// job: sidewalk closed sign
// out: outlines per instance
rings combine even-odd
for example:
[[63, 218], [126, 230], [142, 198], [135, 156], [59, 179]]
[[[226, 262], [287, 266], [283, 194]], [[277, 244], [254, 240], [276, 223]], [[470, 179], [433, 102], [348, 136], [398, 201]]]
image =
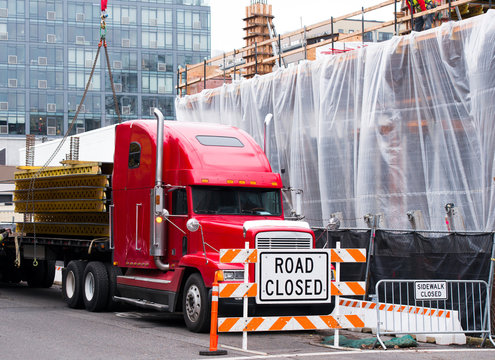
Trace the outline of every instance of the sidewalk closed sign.
[[447, 300], [447, 281], [415, 281], [415, 299], [423, 301], [434, 300]]
[[330, 302], [329, 279], [330, 281], [330, 250], [259, 250], [256, 277], [256, 281], [258, 285], [257, 303], [271, 304], [276, 303], [280, 304], [301, 303]]

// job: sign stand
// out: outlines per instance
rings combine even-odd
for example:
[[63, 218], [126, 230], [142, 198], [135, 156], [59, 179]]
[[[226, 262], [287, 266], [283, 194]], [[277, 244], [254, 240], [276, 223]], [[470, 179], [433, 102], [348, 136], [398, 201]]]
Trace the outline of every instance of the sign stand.
[[[248, 298], [247, 296], [243, 296], [243, 318], [245, 326], [247, 326], [248, 320]], [[244, 266], [244, 284], [248, 284], [249, 267], [249, 263], [245, 261]], [[243, 350], [247, 350], [247, 330], [243, 331], [242, 348]], [[249, 250], [249, 243], [247, 240], [245, 243], [245, 249]]]
[[[340, 314], [340, 296], [336, 294], [335, 299], [335, 314], [337, 318]], [[335, 282], [340, 282], [340, 262], [336, 262], [335, 265]], [[334, 334], [334, 347], [339, 347], [339, 329], [335, 329]], [[340, 241], [336, 241], [336, 250], [340, 249]]]

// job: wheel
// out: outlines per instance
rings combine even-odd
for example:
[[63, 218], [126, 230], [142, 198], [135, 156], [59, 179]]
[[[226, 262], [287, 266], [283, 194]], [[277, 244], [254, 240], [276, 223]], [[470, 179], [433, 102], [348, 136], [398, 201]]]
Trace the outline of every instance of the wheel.
[[184, 290], [182, 307], [183, 311], [185, 324], [190, 331], [195, 332], [206, 332], [209, 330], [210, 322], [210, 299], [208, 295], [208, 292], [199, 273], [195, 273], [190, 275], [185, 284]]
[[117, 276], [121, 276], [122, 272], [120, 268], [113, 265], [109, 263], [105, 263], [106, 268], [108, 275], [109, 284], [108, 289], [109, 289], [108, 294], [108, 301], [106, 306], [106, 310], [110, 311], [114, 311], [119, 303], [115, 301], [114, 302], [113, 298], [117, 293]]
[[79, 260], [71, 260], [66, 269], [64, 269], [62, 276], [62, 292], [63, 298], [70, 308], [83, 308], [83, 296], [82, 292], [84, 271], [86, 266], [86, 262]]
[[55, 276], [55, 261], [51, 260], [39, 260], [37, 266], [35, 266], [31, 263], [29, 266], [29, 273], [27, 281], [29, 287], [34, 288], [47, 288], [52, 287]]
[[45, 288], [49, 288], [53, 285], [55, 277], [56, 269], [56, 262], [53, 260], [46, 260], [48, 261], [44, 261], [45, 265], [45, 273], [40, 285], [40, 287]]
[[105, 265], [100, 262], [90, 262], [86, 267], [84, 272], [83, 293], [83, 299], [85, 307], [88, 311], [95, 312], [102, 311], [106, 306], [108, 302], [109, 283], [107, 270]]

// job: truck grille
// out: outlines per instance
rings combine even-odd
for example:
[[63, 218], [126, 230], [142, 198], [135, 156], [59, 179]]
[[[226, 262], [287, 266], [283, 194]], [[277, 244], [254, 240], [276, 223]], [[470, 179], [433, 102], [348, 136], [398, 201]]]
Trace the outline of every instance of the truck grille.
[[312, 238], [311, 234], [307, 233], [300, 232], [282, 231], [274, 231], [270, 232], [262, 232], [256, 235], [256, 249], [309, 249], [313, 248], [312, 243]]

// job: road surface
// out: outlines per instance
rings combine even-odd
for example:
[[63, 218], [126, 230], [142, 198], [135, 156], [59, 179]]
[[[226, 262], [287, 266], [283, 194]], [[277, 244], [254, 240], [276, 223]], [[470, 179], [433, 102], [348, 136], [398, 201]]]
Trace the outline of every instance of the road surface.
[[[212, 358], [200, 356], [198, 352], [208, 350], [209, 342], [209, 334], [195, 334], [187, 331], [180, 314], [149, 312], [136, 308], [125, 308], [113, 313], [91, 313], [84, 310], [76, 310], [68, 308], [62, 299], [60, 285], [55, 285], [49, 289], [31, 289], [22, 283], [18, 285], [0, 285], [0, 342], [2, 359], [84, 359], [202, 359]], [[462, 346], [440, 346], [433, 344], [422, 344], [416, 349], [366, 350], [360, 351], [338, 350], [320, 345], [322, 337], [330, 335], [330, 332], [312, 332], [249, 333], [248, 338], [248, 352], [242, 351], [242, 334], [219, 334], [219, 348], [228, 350], [228, 355], [216, 358], [225, 359], [371, 359], [409, 359], [413, 360], [428, 359], [455, 359], [464, 360], [469, 357], [480, 359], [495, 359], [495, 349], [484, 349]]]

